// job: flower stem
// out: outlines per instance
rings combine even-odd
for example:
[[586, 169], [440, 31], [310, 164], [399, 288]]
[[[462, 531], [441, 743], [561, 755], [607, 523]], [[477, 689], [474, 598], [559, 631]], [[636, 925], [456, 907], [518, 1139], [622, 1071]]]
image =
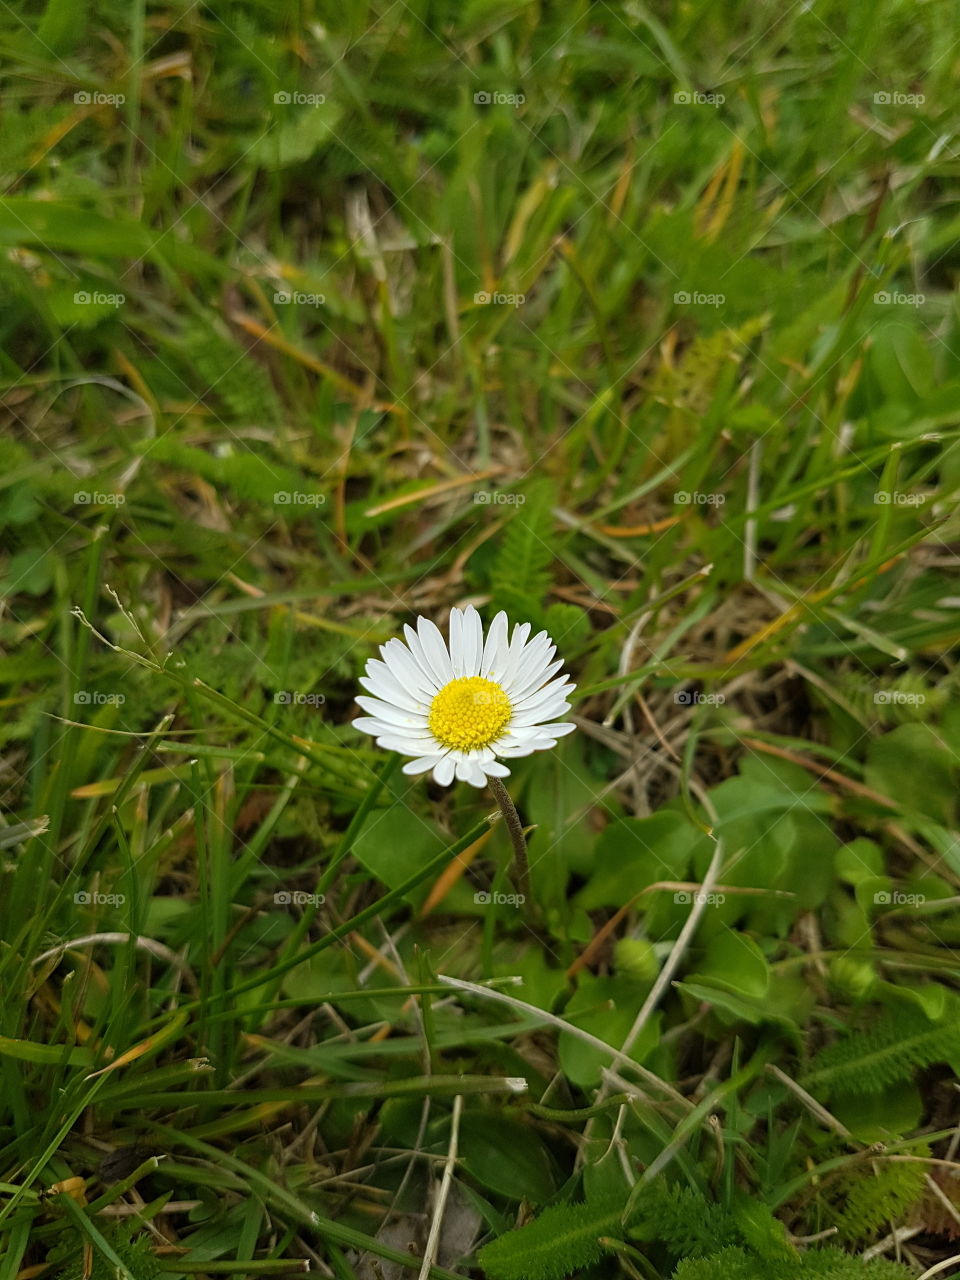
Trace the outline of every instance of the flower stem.
[[488, 783], [501, 811], [509, 833], [514, 852], [514, 862], [511, 875], [518, 893], [522, 897], [525, 913], [529, 913], [533, 905], [530, 890], [530, 881], [526, 842], [518, 812], [507, 790], [499, 778], [488, 775]]

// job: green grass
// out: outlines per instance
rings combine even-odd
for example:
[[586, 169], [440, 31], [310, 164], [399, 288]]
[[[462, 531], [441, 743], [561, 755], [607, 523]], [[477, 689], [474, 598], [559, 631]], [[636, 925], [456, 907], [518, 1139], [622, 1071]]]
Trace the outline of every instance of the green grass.
[[[165, 5], [20, 0], [0, 7], [0, 241], [2, 818], [0, 841], [0, 1277], [213, 1272], [255, 1275], [307, 1260], [341, 1280], [416, 1271], [467, 1277], [478, 1249], [549, 1205], [623, 1203], [644, 1169], [731, 1213], [744, 1194], [775, 1211], [794, 1241], [821, 1233], [857, 1256], [897, 1227], [923, 1227], [889, 1255], [915, 1275], [956, 1252], [954, 1143], [960, 872], [957, 681], [960, 391], [955, 6], [888, 0], [786, 6], [434, 0]], [[508, 784], [530, 834], [537, 929], [509, 901], [510, 845], [488, 794], [409, 778], [351, 722], [364, 663], [419, 613], [438, 620], [466, 601], [548, 628], [577, 684], [578, 733], [515, 766]], [[718, 1275], [668, 1235], [629, 1239], [582, 1248], [592, 1276]], [[741, 1229], [736, 1265], [766, 1267], [762, 1231]], [[445, 1166], [453, 1179], [437, 1253], [426, 1246]], [[129, 1167], [115, 1177], [101, 1161], [130, 1146]], [[440, 877], [469, 848], [469, 864], [451, 886]], [[522, 1235], [502, 1249], [524, 1270]]]

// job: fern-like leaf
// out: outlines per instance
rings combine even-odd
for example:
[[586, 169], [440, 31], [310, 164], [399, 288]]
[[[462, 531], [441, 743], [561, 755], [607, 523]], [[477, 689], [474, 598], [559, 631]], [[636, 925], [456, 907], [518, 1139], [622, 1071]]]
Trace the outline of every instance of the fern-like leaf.
[[549, 570], [554, 558], [552, 509], [555, 499], [552, 485], [544, 480], [531, 488], [525, 504], [518, 506], [507, 524], [491, 576], [493, 603], [496, 610], [504, 609], [511, 620], [533, 622], [536, 631], [546, 624], [543, 602], [551, 583]]
[[242, 421], [272, 423], [279, 419], [281, 412], [278, 400], [270, 379], [264, 368], [231, 339], [212, 328], [192, 330], [186, 337], [186, 347], [190, 350], [192, 367], [207, 381], [207, 387], [198, 388], [200, 394], [212, 394], [222, 401], [233, 418]]
[[679, 1265], [670, 1280], [910, 1280], [910, 1272], [898, 1264], [878, 1259], [867, 1262], [832, 1248], [811, 1250], [794, 1262], [771, 1263], [739, 1248], [728, 1248], [704, 1258], [684, 1260]]
[[[840, 1242], [852, 1244], [870, 1239], [879, 1231], [900, 1220], [919, 1202], [925, 1193], [927, 1167], [921, 1160], [899, 1162], [883, 1161], [857, 1162], [828, 1188], [828, 1215], [837, 1229]], [[911, 1148], [910, 1155], [929, 1156], [931, 1151], [924, 1143]]]
[[[163, 462], [204, 479], [219, 490], [228, 490], [241, 499], [272, 507], [276, 492], [316, 491], [316, 482], [302, 473], [253, 451], [240, 451], [220, 456], [186, 444], [169, 433], [150, 443], [151, 462]], [[280, 505], [276, 507], [278, 514], [288, 514], [295, 518], [303, 518], [304, 512], [315, 513], [316, 506], [301, 507]]]
[[[869, 1263], [834, 1248], [797, 1253], [783, 1227], [766, 1205], [742, 1195], [730, 1213], [692, 1189], [657, 1181], [635, 1187], [627, 1207], [615, 1198], [547, 1208], [529, 1225], [500, 1237], [478, 1251], [477, 1260], [490, 1280], [561, 1280], [580, 1274], [602, 1256], [601, 1237], [622, 1235], [625, 1219], [628, 1238], [663, 1248], [678, 1263], [671, 1280], [822, 1280], [907, 1280], [908, 1273], [897, 1265], [878, 1260]], [[917, 1183], [912, 1173], [893, 1188], [887, 1184], [873, 1198], [854, 1189], [844, 1203], [852, 1216], [863, 1211], [877, 1227], [886, 1218], [875, 1218], [880, 1203], [904, 1205], [909, 1198], [906, 1182]], [[897, 1165], [897, 1169], [919, 1170], [922, 1183], [924, 1165]]]
[[707, 1200], [701, 1193], [690, 1188], [657, 1181], [638, 1185], [632, 1194], [628, 1220], [631, 1238], [662, 1243], [675, 1258], [693, 1257], [712, 1252], [723, 1246], [740, 1243], [739, 1234], [732, 1216], [720, 1206]]
[[888, 1085], [911, 1079], [915, 1070], [938, 1061], [950, 1060], [960, 1053], [960, 1021], [956, 1000], [946, 1003], [944, 1021], [931, 1022], [919, 1008], [904, 1005], [889, 1008], [871, 1023], [821, 1050], [801, 1080], [804, 1088], [825, 1099], [834, 1091], [863, 1092], [879, 1092]]
[[673, 1274], [672, 1280], [767, 1280], [767, 1274], [760, 1269], [761, 1263], [742, 1249], [735, 1247], [731, 1247], [704, 1258], [688, 1259], [681, 1262]]
[[[500, 1237], [478, 1251], [478, 1261], [491, 1280], [564, 1280], [597, 1260], [603, 1251], [598, 1238], [623, 1233], [624, 1201], [609, 1198], [591, 1202], [547, 1208], [530, 1224]], [[694, 1190], [657, 1181], [636, 1187], [626, 1211], [629, 1238], [661, 1243], [673, 1257], [697, 1256], [737, 1239], [732, 1217]]]
[[[151, 1238], [143, 1233], [131, 1239], [120, 1227], [104, 1233], [111, 1248], [137, 1280], [155, 1280], [162, 1273], [153, 1251]], [[92, 1254], [92, 1267], [88, 1272], [84, 1263], [84, 1249], [81, 1241], [71, 1244], [69, 1260], [54, 1273], [51, 1280], [117, 1280], [117, 1269], [96, 1246]]]
[[766, 1204], [744, 1193], [738, 1200], [733, 1209], [733, 1218], [736, 1229], [743, 1242], [748, 1245], [757, 1256], [774, 1266], [784, 1261], [791, 1262], [797, 1259], [796, 1251], [789, 1241], [785, 1227]]
[[559, 653], [566, 653], [584, 643], [590, 634], [590, 623], [588, 615], [576, 605], [562, 602], [554, 602], [546, 610], [544, 621], [552, 641], [556, 644]]
[[614, 1199], [600, 1202], [553, 1206], [544, 1210], [535, 1220], [518, 1230], [506, 1233], [478, 1250], [477, 1261], [491, 1280], [560, 1280], [589, 1266], [601, 1256], [603, 1250], [598, 1241], [601, 1236], [619, 1234], [623, 1203]]
[[909, 670], [897, 675], [883, 672], [884, 699], [877, 702], [877, 679], [861, 672], [839, 672], [837, 677], [839, 696], [859, 712], [864, 720], [873, 720], [890, 727], [905, 723], [930, 721], [949, 699], [947, 690], [933, 684], [928, 676]]
[[683, 352], [679, 363], [672, 367], [661, 366], [653, 378], [652, 393], [655, 398], [665, 403], [696, 413], [705, 412], [713, 398], [716, 387], [726, 371], [740, 361], [746, 348], [762, 331], [766, 323], [766, 317], [755, 317], [738, 328], [729, 328], [695, 336]]
[[804, 1280], [912, 1280], [912, 1273], [899, 1264], [880, 1259], [864, 1262], [860, 1257], [848, 1255], [834, 1248], [811, 1250], [804, 1256], [798, 1275]]

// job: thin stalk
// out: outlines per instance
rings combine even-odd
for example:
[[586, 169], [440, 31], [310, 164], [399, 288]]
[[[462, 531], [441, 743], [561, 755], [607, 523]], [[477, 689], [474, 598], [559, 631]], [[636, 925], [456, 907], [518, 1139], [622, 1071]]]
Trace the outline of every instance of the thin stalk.
[[526, 914], [532, 906], [527, 848], [522, 824], [515, 806], [508, 792], [499, 778], [489, 777], [488, 782], [503, 816], [510, 837], [514, 852], [514, 860], [511, 877], [520, 896]]

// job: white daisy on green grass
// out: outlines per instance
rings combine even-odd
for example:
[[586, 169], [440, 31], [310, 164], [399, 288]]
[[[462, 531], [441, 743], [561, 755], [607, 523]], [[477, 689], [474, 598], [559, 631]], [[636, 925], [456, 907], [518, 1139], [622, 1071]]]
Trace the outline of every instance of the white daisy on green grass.
[[419, 616], [416, 629], [405, 625], [406, 643], [395, 637], [379, 648], [383, 660], [370, 659], [360, 683], [372, 696], [355, 699], [368, 715], [354, 720], [354, 725], [373, 735], [380, 746], [414, 758], [404, 765], [405, 774], [433, 773], [434, 781], [447, 786], [456, 778], [482, 788], [489, 778], [508, 777], [510, 770], [501, 761], [555, 746], [558, 738], [575, 730], [574, 723], [554, 722], [571, 708], [566, 698], [576, 688], [566, 676], [557, 676], [564, 660], [553, 660], [556, 648], [545, 630], [530, 639], [531, 623], [516, 624], [509, 640], [507, 614], [498, 612], [485, 637], [480, 617], [474, 606], [450, 610], [449, 647], [434, 622]]

